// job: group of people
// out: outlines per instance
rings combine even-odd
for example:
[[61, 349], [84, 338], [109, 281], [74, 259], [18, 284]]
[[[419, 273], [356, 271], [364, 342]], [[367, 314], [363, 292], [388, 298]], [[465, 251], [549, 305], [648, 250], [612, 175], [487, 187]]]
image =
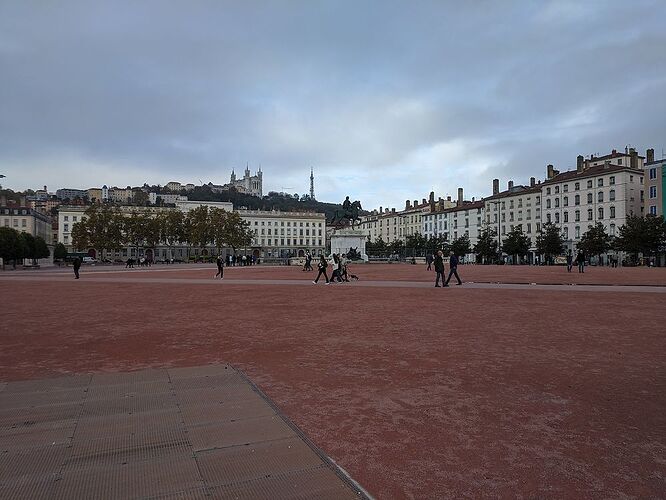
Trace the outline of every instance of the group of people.
[[445, 281], [444, 276], [445, 272], [444, 255], [442, 250], [438, 250], [434, 256], [435, 257], [429, 256], [426, 258], [428, 271], [432, 269], [432, 265], [434, 262], [434, 267], [436, 274], [435, 287], [440, 287], [440, 278], [442, 283], [442, 287], [449, 287], [449, 282], [454, 275], [457, 280], [457, 285], [462, 285], [462, 282], [457, 272], [457, 268], [460, 261], [453, 251], [450, 252], [449, 261], [449, 266], [450, 268], [448, 276]]
[[[325, 279], [325, 284], [329, 284], [337, 282], [349, 282], [348, 261], [345, 253], [340, 255], [333, 253], [330, 262], [326, 260], [325, 256], [321, 255], [318, 264], [318, 274], [313, 283], [317, 284], [321, 276], [323, 275]], [[327, 271], [330, 263], [332, 270], [330, 280]], [[306, 267], [308, 263], [306, 256]], [[312, 270], [311, 264], [309, 269]]]
[[256, 256], [252, 255], [238, 255], [235, 254], [227, 256], [227, 264], [230, 266], [245, 266], [256, 265], [257, 261]]

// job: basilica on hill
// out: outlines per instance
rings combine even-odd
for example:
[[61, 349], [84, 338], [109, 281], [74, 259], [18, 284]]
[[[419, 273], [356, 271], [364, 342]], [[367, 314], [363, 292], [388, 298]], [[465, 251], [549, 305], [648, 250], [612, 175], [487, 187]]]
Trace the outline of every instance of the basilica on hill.
[[228, 190], [233, 187], [236, 191], [254, 196], [261, 197], [263, 196], [262, 176], [263, 174], [260, 166], [255, 175], [251, 175], [249, 166], [246, 166], [243, 177], [238, 179], [235, 173], [235, 169], [233, 169], [230, 178], [230, 182], [221, 187], [221, 190]]

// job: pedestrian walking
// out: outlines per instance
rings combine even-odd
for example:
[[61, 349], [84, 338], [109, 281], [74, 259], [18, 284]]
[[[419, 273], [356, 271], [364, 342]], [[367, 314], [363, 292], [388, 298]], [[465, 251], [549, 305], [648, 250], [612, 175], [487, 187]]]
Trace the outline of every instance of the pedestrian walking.
[[571, 250], [568, 250], [566, 258], [567, 266], [567, 271], [570, 273], [572, 269], [573, 263], [573, 258]]
[[440, 287], [439, 282], [441, 277], [442, 284], [443, 286], [445, 281], [444, 276], [444, 268], [443, 253], [440, 249], [434, 257], [434, 264], [436, 275], [435, 287]]
[[312, 270], [311, 263], [311, 255], [308, 251], [305, 256], [305, 263], [303, 268], [302, 271], [308, 271]]
[[330, 282], [326, 271], [328, 264], [324, 255], [320, 255], [320, 260], [318, 264], [318, 274], [316, 278], [312, 283], [317, 284], [319, 279], [322, 275], [325, 277], [326, 283], [327, 284], [331, 283]]
[[223, 279], [223, 271], [224, 261], [221, 255], [218, 255], [217, 259], [216, 260], [217, 268], [217, 272], [214, 278], [220, 277], [220, 279]]
[[576, 259], [578, 265], [578, 269], [579, 273], [584, 273], [585, 261], [585, 254], [583, 250], [579, 250]]
[[73, 268], [75, 276], [75, 279], [79, 279], [79, 270], [81, 266], [82, 262], [80, 258], [78, 257], [77, 256], [73, 262]]
[[453, 251], [450, 254], [450, 269], [449, 274], [446, 281], [443, 286], [448, 287], [448, 283], [454, 274], [457, 280], [457, 285], [463, 285], [457, 272], [458, 258]]
[[433, 262], [433, 255], [430, 253], [428, 253], [426, 257], [427, 270], [432, 270], [432, 268], [431, 266]]
[[349, 277], [347, 271], [348, 260], [346, 256], [346, 254], [342, 254], [340, 260], [340, 275], [343, 281], [348, 282], [349, 282]]

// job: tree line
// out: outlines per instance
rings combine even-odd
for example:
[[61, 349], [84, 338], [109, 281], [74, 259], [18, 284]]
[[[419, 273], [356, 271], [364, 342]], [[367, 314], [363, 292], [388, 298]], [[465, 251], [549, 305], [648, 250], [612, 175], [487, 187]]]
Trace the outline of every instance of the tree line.
[[[468, 237], [464, 235], [455, 239], [450, 243], [439, 237], [428, 238], [418, 234], [407, 236], [406, 241], [398, 240], [391, 243], [384, 242], [380, 237], [375, 242], [367, 241], [366, 252], [370, 255], [385, 256], [391, 254], [407, 256], [432, 252], [441, 249], [446, 252], [453, 251], [456, 255], [461, 256], [474, 252], [482, 263], [497, 263], [502, 252], [513, 257], [515, 262], [520, 258], [526, 257], [531, 246], [530, 237], [523, 232], [520, 226], [514, 227], [498, 245], [497, 232], [489, 225], [480, 230], [477, 243], [472, 248]], [[588, 256], [600, 256], [611, 250], [622, 251], [630, 255], [634, 262], [638, 261], [638, 255], [653, 256], [666, 249], [666, 222], [662, 216], [647, 215], [647, 216], [629, 216], [625, 224], [619, 227], [617, 236], [610, 236], [602, 223], [598, 223], [583, 234], [577, 244], [577, 249], [581, 250]], [[552, 263], [555, 257], [564, 253], [565, 240], [559, 227], [552, 223], [544, 223], [536, 238], [536, 254], [545, 256], [545, 262]]]
[[30, 258], [34, 266], [39, 259], [48, 258], [50, 255], [50, 251], [45, 240], [39, 236], [35, 237], [26, 232], [21, 232], [9, 227], [0, 227], [0, 256], [3, 260], [3, 270], [7, 261], [11, 261], [15, 269], [18, 263]]
[[222, 247], [230, 247], [234, 250], [251, 245], [253, 235], [248, 222], [244, 221], [237, 212], [230, 212], [214, 207], [200, 206], [186, 213], [179, 210], [172, 210], [151, 214], [140, 212], [133, 212], [128, 215], [122, 213], [118, 208], [111, 205], [93, 205], [86, 210], [81, 222], [76, 223], [72, 228], [72, 241], [75, 248], [81, 251], [91, 247], [100, 250], [104, 260], [106, 251], [113, 250], [117, 251], [124, 247], [139, 249], [151, 248], [161, 245], [169, 247], [169, 256], [173, 259], [173, 246], [185, 244], [189, 255], [191, 248], [205, 249], [210, 246], [216, 247], [218, 255]]

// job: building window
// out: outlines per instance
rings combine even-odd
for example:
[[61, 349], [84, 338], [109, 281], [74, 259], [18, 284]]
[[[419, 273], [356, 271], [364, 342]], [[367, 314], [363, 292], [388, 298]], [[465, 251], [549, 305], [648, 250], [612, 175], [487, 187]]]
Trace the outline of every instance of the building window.
[[526, 225], [527, 227], [527, 233], [531, 233], [531, 223], [527, 223]]
[[574, 186], [574, 188], [576, 191], [580, 190], [580, 183], [578, 182], [576, 182]]
[[551, 189], [549, 186], [546, 190], [546, 194], [549, 195], [551, 195]]
[[588, 193], [587, 196], [587, 203], [590, 204], [591, 204], [593, 200], [593, 196], [592, 193]]
[[68, 221], [69, 220], [69, 216], [68, 215], [64, 215], [64, 221]]
[[593, 187], [593, 182], [592, 180], [588, 180], [587, 183], [587, 188], [590, 189]]
[[546, 201], [546, 208], [549, 209], [551, 208], [551, 201], [552, 200], [548, 199]]
[[563, 230], [563, 234], [565, 239], [568, 239], [568, 228], [566, 225]]
[[565, 211], [563, 213], [563, 220], [566, 224], [568, 221], [568, 213], [569, 212]]
[[612, 188], [609, 192], [609, 200], [611, 201], [615, 201], [615, 190], [613, 189]]
[[588, 221], [591, 220], [593, 220], [593, 211], [592, 209], [588, 209]]
[[578, 195], [575, 195], [575, 205], [580, 205], [580, 195], [576, 194]]
[[22, 219], [21, 224], [22, 227], [26, 227], [26, 219]]
[[610, 218], [615, 218], [615, 208], [616, 207], [612, 206], [610, 208]]
[[649, 171], [649, 179], [651, 180], [656, 179], [657, 175], [657, 169], [655, 168], [650, 168]]
[[609, 179], [609, 183], [610, 185], [614, 185], [615, 183], [615, 176], [611, 176]]
[[610, 227], [610, 233], [609, 231], [610, 236], [614, 236], [615, 234], [616, 225], [614, 224], [610, 224], [609, 229]]
[[551, 214], [549, 213], [547, 213], [546, 218], [547, 218], [547, 222], [550, 223], [551, 221]]
[[580, 226], [576, 226], [575, 229], [575, 238], [578, 239], [580, 238]]
[[657, 215], [657, 209], [656, 205], [651, 205], [649, 208], [649, 213], [652, 215]]
[[657, 197], [657, 187], [655, 186], [650, 186], [649, 189], [649, 195], [650, 199], [653, 199]]
[[566, 207], [568, 206], [568, 196], [564, 196], [563, 201], [563, 206]]
[[559, 208], [559, 198], [556, 198], [555, 201], [555, 208]]
[[559, 212], [556, 212], [555, 215], [555, 222], [557, 225], [560, 221]]
[[576, 210], [575, 213], [575, 220], [576, 222], [580, 221], [580, 210]]
[[598, 187], [603, 187], [604, 184], [603, 179], [604, 178], [599, 178], [598, 181]]
[[630, 182], [634, 182], [633, 181], [634, 176], [632, 175], [630, 175]]
[[68, 242], [68, 238], [69, 238], [66, 234], [64, 237], [64, 243], [67, 244]]
[[603, 207], [599, 207], [598, 210], [598, 219], [602, 220], [604, 217], [604, 211]]
[[598, 202], [600, 202], [600, 203], [604, 201], [603, 191], [599, 191], [598, 194]]
[[563, 192], [566, 192], [564, 193], [568, 192], [568, 184], [564, 184], [566, 185], [563, 185]]
[[560, 190], [559, 186], [555, 186], [555, 194], [559, 194]]

